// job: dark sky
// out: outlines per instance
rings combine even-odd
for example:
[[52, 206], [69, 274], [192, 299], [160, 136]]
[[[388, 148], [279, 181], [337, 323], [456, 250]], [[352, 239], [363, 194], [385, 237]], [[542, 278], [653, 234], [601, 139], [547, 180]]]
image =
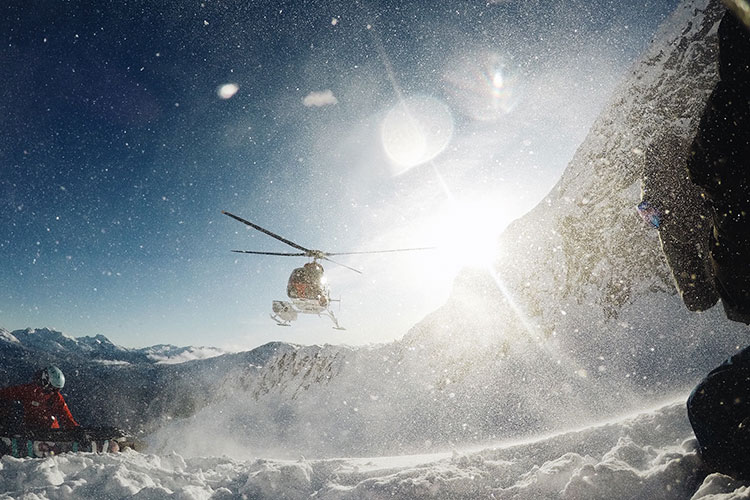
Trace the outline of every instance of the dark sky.
[[[424, 245], [472, 238], [480, 229], [456, 235], [446, 226], [470, 226], [444, 217], [490, 210], [496, 224], [485, 228], [490, 237], [537, 203], [552, 186], [616, 84], [676, 2], [542, 1], [331, 2], [145, 1], [9, 1], [1, 6], [0, 162], [0, 327], [56, 327], [73, 336], [103, 333], [122, 345], [201, 344], [248, 347], [279, 337], [300, 342], [376, 342], [395, 338], [446, 298], [452, 277], [468, 250], [462, 246], [428, 259], [408, 257], [345, 262], [368, 270], [369, 278], [330, 272], [342, 283], [333, 292], [344, 296], [341, 315], [350, 328], [346, 337], [332, 335], [322, 320], [304, 317], [296, 327], [280, 333], [266, 316], [272, 299], [283, 298], [287, 275], [298, 263], [230, 254], [229, 248], [284, 251], [284, 246], [221, 215], [221, 209], [234, 212], [306, 246], [339, 251]], [[383, 123], [393, 105], [420, 101], [428, 128], [451, 132], [424, 160], [404, 168], [388, 151]], [[327, 90], [336, 100], [324, 106], [305, 106], [304, 97]], [[230, 98], [220, 98], [216, 89], [231, 82], [240, 89]], [[422, 283], [432, 283], [437, 293], [424, 297]], [[434, 267], [452, 271], [435, 278]]]

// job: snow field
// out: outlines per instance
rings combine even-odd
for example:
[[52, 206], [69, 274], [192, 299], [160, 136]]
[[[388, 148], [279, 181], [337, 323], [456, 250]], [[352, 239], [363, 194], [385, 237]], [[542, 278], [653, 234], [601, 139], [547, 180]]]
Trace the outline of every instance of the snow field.
[[242, 461], [226, 457], [199, 457], [186, 459], [175, 453], [162, 456], [131, 451], [115, 454], [77, 453], [42, 459], [18, 459], [3, 457], [0, 463], [0, 499], [52, 500], [136, 498], [142, 500], [170, 498], [183, 500], [232, 499], [442, 499], [467, 499], [486, 498], [528, 500], [551, 499], [701, 499], [722, 500], [750, 498], [749, 485], [719, 474], [707, 475], [696, 449], [696, 443], [686, 417], [683, 400], [616, 421], [518, 443], [499, 443], [486, 448], [415, 456], [313, 460], [300, 459], [296, 461], [265, 459]]

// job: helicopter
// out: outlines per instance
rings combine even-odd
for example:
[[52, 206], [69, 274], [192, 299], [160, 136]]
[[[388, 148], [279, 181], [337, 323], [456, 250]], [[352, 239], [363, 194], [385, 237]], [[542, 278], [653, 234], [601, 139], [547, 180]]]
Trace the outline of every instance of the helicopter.
[[222, 213], [242, 223], [274, 238], [300, 251], [298, 252], [275, 252], [240, 250], [231, 250], [236, 253], [292, 257], [309, 257], [310, 261], [292, 271], [287, 284], [287, 295], [290, 301], [278, 300], [272, 301], [272, 312], [270, 316], [278, 326], [291, 326], [292, 322], [296, 320], [299, 314], [315, 314], [319, 316], [325, 315], [331, 319], [334, 329], [345, 330], [339, 323], [331, 308], [331, 302], [338, 301], [330, 298], [330, 289], [324, 274], [324, 268], [318, 261], [325, 260], [361, 274], [361, 271], [331, 259], [332, 256], [431, 250], [435, 247], [427, 247], [351, 252], [339, 252], [335, 253], [309, 249], [276, 234], [232, 213], [222, 211]]

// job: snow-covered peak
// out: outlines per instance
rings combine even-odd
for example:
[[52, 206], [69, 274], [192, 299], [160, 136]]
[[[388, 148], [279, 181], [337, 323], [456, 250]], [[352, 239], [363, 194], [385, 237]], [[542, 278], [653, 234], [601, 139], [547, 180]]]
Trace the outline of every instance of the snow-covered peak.
[[75, 339], [56, 330], [47, 328], [33, 329], [35, 328], [26, 328], [28, 329], [12, 331], [12, 333], [25, 347], [50, 352], [60, 352], [72, 349], [78, 348], [78, 343]]
[[103, 335], [73, 337], [59, 331], [47, 328], [28, 328], [11, 332], [0, 328], [0, 340], [4, 340], [37, 352], [43, 357], [54, 355], [58, 357], [79, 357], [96, 360], [104, 363], [125, 364], [142, 362], [168, 364], [177, 364], [189, 361], [213, 358], [225, 354], [224, 350], [212, 347], [206, 347], [159, 345], [135, 349], [129, 349], [116, 345]]
[[20, 341], [9, 331], [3, 328], [0, 328], [0, 341], [4, 342], [8, 342], [14, 344], [20, 344]]

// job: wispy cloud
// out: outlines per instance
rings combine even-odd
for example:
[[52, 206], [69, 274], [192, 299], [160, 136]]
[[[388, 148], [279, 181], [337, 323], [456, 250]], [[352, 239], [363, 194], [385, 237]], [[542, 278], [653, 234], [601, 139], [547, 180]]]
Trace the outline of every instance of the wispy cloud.
[[308, 94], [303, 100], [304, 106], [309, 107], [320, 107], [330, 105], [334, 105], [338, 103], [338, 101], [331, 90], [326, 90], [322, 91], [315, 91]]

